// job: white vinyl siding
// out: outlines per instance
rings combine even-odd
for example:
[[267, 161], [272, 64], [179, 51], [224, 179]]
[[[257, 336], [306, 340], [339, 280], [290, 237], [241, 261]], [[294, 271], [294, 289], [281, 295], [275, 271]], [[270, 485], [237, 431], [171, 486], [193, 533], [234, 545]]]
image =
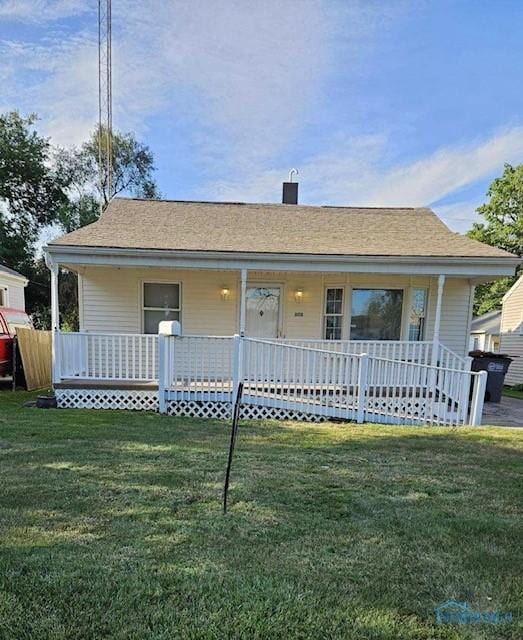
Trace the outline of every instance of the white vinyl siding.
[[508, 385], [523, 384], [523, 335], [521, 335], [523, 324], [523, 279], [520, 279], [513, 288], [505, 300], [502, 307], [501, 326], [500, 352], [515, 357], [508, 370], [505, 381]]
[[[440, 342], [461, 356], [465, 356], [468, 352], [472, 305], [472, 300], [474, 293], [474, 288], [467, 279], [459, 279], [447, 278], [445, 284], [442, 305], [440, 332]], [[426, 339], [431, 339], [433, 327], [434, 308], [432, 311], [432, 320], [431, 327]], [[437, 283], [435, 283], [433, 296], [435, 306]]]
[[23, 285], [15, 284], [16, 280], [4, 278], [3, 279], [0, 273], [0, 287], [3, 291], [3, 295], [4, 299], [3, 306], [8, 306], [16, 309], [25, 310], [25, 288]]
[[[84, 267], [80, 281], [81, 330], [104, 332], [142, 332], [142, 282], [180, 282], [182, 291], [181, 318], [184, 333], [191, 335], [231, 335], [239, 329], [239, 287], [240, 275], [238, 271], [187, 270], [144, 268]], [[322, 339], [325, 287], [345, 287], [343, 338], [346, 338], [350, 316], [351, 288], [404, 288], [407, 296], [412, 287], [428, 287], [428, 301], [425, 340], [430, 340], [432, 336], [437, 286], [437, 278], [365, 274], [330, 274], [248, 271], [248, 282], [278, 283], [282, 292], [282, 335], [288, 338], [305, 338]], [[444, 289], [440, 336], [443, 343], [461, 355], [467, 353], [470, 325], [470, 297], [472, 289], [467, 279], [447, 278]], [[402, 339], [408, 339], [408, 314], [404, 313]], [[224, 301], [220, 292], [225, 285], [230, 289], [229, 299]], [[304, 292], [301, 301], [296, 303], [295, 292], [298, 288]]]

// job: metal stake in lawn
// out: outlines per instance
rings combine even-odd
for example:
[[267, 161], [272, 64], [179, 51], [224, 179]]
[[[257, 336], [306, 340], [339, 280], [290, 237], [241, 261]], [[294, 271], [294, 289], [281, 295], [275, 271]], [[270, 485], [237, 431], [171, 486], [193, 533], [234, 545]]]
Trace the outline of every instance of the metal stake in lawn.
[[239, 418], [243, 388], [243, 382], [239, 382], [238, 389], [235, 401], [233, 413], [231, 432], [228, 461], [225, 478], [223, 500], [223, 511], [226, 515], [227, 507], [227, 501], [230, 477], [232, 462], [239, 424]]

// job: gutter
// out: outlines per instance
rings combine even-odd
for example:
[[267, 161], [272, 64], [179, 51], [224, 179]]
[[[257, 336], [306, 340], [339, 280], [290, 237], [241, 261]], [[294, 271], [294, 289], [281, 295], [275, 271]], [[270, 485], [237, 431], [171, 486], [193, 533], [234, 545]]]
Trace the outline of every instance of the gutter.
[[263, 261], [272, 260], [287, 262], [348, 263], [361, 263], [366, 262], [410, 264], [424, 263], [436, 265], [456, 265], [463, 264], [481, 266], [487, 265], [511, 267], [515, 268], [522, 263], [523, 259], [516, 256], [507, 257], [501, 256], [407, 256], [385, 255], [303, 254], [216, 251], [153, 249], [145, 249], [66, 245], [51, 245], [44, 247], [44, 252], [50, 257], [54, 255], [69, 256], [115, 256], [147, 258], [176, 258], [238, 260], [252, 260]]

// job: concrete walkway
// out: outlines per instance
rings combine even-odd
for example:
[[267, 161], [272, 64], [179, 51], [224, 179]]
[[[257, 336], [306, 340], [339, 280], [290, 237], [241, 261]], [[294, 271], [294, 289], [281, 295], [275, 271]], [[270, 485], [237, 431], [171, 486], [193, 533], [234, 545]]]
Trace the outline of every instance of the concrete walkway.
[[523, 400], [503, 396], [500, 403], [485, 402], [484, 407], [482, 424], [487, 425], [500, 426], [523, 427]]

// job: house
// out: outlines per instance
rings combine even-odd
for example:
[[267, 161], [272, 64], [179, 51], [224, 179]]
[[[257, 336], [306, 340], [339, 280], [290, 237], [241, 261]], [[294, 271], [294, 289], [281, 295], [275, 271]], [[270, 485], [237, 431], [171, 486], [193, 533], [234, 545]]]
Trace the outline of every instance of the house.
[[[472, 304], [475, 284], [513, 274], [519, 258], [452, 232], [427, 208], [376, 208], [297, 205], [296, 183], [284, 183], [284, 204], [167, 201], [114, 198], [98, 221], [51, 242], [44, 250], [52, 281], [52, 315], [55, 332], [55, 385], [60, 402], [69, 406], [166, 406], [205, 411], [198, 404], [213, 400], [224, 405], [215, 415], [227, 414], [234, 380], [252, 378], [248, 403], [264, 407], [263, 415], [283, 415], [282, 411], [346, 417], [358, 413], [358, 420], [395, 407], [394, 422], [399, 407], [414, 412], [418, 421], [434, 419], [435, 407], [455, 417], [459, 394], [459, 420], [466, 420], [465, 389], [452, 376], [464, 373], [470, 384], [468, 353]], [[78, 272], [80, 331], [77, 335], [59, 332], [58, 276], [60, 267]], [[183, 336], [166, 349], [168, 372], [159, 352], [158, 330], [160, 321], [178, 321]], [[147, 384], [160, 386], [160, 397], [149, 395], [149, 400], [139, 400], [138, 391], [152, 394]], [[446, 368], [445, 389], [433, 387], [441, 367]], [[241, 356], [234, 356], [233, 334], [242, 336]], [[388, 380], [404, 380], [393, 391]], [[372, 407], [363, 409], [363, 394]], [[376, 384], [363, 384], [370, 375]], [[447, 394], [453, 384], [453, 398]]]
[[500, 340], [501, 311], [495, 310], [473, 318], [471, 322], [471, 328], [469, 346], [469, 350], [474, 351], [499, 352]]
[[25, 288], [29, 282], [26, 277], [12, 269], [0, 264], [0, 307], [8, 307], [25, 311]]
[[505, 384], [510, 385], [523, 384], [523, 276], [521, 276], [508, 291], [503, 298], [502, 305], [500, 329], [500, 351], [507, 354], [513, 358], [505, 378]]

